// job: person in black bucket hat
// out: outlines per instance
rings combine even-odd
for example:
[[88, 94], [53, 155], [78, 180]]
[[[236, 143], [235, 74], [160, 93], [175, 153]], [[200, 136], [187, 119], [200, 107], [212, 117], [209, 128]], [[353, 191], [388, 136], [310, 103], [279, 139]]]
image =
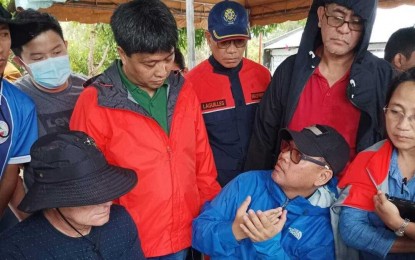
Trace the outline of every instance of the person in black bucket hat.
[[34, 213], [28, 218], [0, 236], [0, 259], [45, 259], [49, 258], [64, 259], [145, 259], [140, 246], [137, 230], [133, 221], [125, 209], [118, 205], [111, 205], [113, 200], [125, 194], [135, 187], [137, 183], [137, 177], [134, 171], [118, 167], [108, 164], [101, 151], [97, 148], [93, 139], [82, 132], [76, 131], [48, 134], [38, 139], [31, 148], [31, 161], [27, 171], [32, 171], [35, 177], [34, 184], [28, 191], [18, 208], [26, 213]]
[[349, 156], [349, 147], [345, 139], [335, 130], [329, 126], [319, 125], [313, 125], [298, 131], [283, 129], [279, 133], [282, 140], [281, 151], [273, 170], [260, 170], [243, 173], [230, 182], [226, 186], [215, 199], [205, 205], [203, 211], [193, 222], [193, 228], [192, 245], [198, 250], [210, 256], [212, 260], [219, 259], [335, 259], [334, 237], [331, 225], [330, 208], [338, 193], [332, 176], [339, 174], [348, 162]]

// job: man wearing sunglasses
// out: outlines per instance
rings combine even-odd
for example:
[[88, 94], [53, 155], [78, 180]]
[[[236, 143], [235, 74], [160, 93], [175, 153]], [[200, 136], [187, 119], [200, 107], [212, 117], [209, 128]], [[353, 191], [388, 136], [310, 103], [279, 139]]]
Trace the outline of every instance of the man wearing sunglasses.
[[247, 156], [246, 169], [268, 169], [273, 167], [280, 147], [277, 141], [278, 130], [285, 127], [297, 131], [309, 125], [318, 124], [330, 125], [340, 132], [349, 144], [350, 150], [350, 159], [354, 158], [357, 152], [361, 151], [384, 138], [383, 123], [381, 118], [388, 85], [393, 75], [393, 71], [390, 64], [370, 53], [367, 49], [375, 17], [377, 5], [377, 0], [314, 0], [312, 4], [299, 48], [298, 53], [287, 58], [275, 71], [273, 79], [258, 108], [254, 124], [254, 128]]
[[209, 58], [190, 71], [185, 77], [191, 81], [200, 101], [203, 114], [218, 173], [218, 181], [222, 187], [242, 171], [251, 134], [256, 108], [270, 81], [270, 73], [264, 66], [242, 57], [247, 47], [247, 43], [250, 38], [249, 21], [246, 11], [243, 6], [236, 2], [230, 1], [223, 1], [218, 3], [211, 9], [208, 19], [208, 30], [205, 35], [212, 54]]
[[193, 247], [210, 256], [212, 260], [217, 259], [334, 259], [334, 240], [330, 222], [329, 209], [337, 194], [332, 177], [340, 173], [347, 163], [349, 156], [349, 148], [347, 142], [337, 131], [330, 127], [321, 125], [316, 125], [305, 128], [299, 132], [286, 129], [280, 130], [281, 150], [273, 170], [247, 172], [238, 176], [227, 185], [214, 200], [206, 204], [200, 216], [193, 221]]

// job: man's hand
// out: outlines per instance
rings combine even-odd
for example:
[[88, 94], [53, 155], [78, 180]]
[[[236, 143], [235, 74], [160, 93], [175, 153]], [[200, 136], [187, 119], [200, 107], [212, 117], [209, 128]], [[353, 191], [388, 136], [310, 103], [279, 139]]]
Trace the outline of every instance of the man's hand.
[[283, 209], [280, 207], [272, 209], [263, 212], [267, 217], [269, 221], [270, 222], [274, 225], [276, 225], [280, 220], [280, 218], [283, 212]]
[[254, 242], [259, 242], [267, 240], [275, 236], [280, 233], [286, 221], [286, 217], [287, 211], [277, 207], [276, 211], [280, 213], [274, 222], [270, 221], [270, 219], [266, 212], [263, 212], [259, 210], [255, 213], [252, 209], [248, 211], [248, 215], [244, 215], [243, 218], [244, 223], [240, 225], [241, 228], [247, 237], [248, 237]]
[[239, 241], [247, 237], [247, 236], [240, 226], [244, 223], [243, 217], [247, 215], [247, 210], [251, 201], [251, 197], [250, 196], [246, 196], [248, 197], [246, 198], [238, 209], [236, 213], [236, 215], [234, 221], [232, 225], [232, 231], [235, 237], [235, 239]]
[[385, 224], [386, 226], [392, 230], [397, 230], [403, 222], [404, 221], [401, 217], [398, 208], [391, 202], [387, 199], [385, 195], [382, 191], [378, 191], [377, 195], [375, 195], [373, 199], [374, 201], [375, 208], [375, 212]]

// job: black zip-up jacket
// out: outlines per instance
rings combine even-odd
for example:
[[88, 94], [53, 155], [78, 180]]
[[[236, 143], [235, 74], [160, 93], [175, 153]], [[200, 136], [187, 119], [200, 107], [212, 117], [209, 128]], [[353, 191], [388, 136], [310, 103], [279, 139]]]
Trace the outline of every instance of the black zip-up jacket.
[[376, 13], [377, 0], [337, 0], [333, 1], [325, 0], [314, 0], [301, 41], [298, 53], [289, 57], [276, 69], [272, 80], [257, 109], [253, 132], [250, 143], [245, 166], [245, 170], [258, 169], [270, 169], [274, 167], [279, 150], [278, 132], [282, 128], [287, 127], [292, 118], [303, 90], [315, 69], [319, 65], [320, 59], [314, 52], [322, 43], [320, 28], [318, 26], [318, 18], [317, 11], [318, 7], [333, 2], [348, 8], [364, 19], [364, 28], [360, 42], [356, 48], [356, 54], [351, 69], [346, 95], [351, 103], [361, 111], [360, 119], [357, 132], [356, 147], [357, 152], [361, 151], [384, 138], [384, 131], [383, 108], [389, 83], [393, 75], [393, 70], [389, 63], [371, 54], [367, 49]]

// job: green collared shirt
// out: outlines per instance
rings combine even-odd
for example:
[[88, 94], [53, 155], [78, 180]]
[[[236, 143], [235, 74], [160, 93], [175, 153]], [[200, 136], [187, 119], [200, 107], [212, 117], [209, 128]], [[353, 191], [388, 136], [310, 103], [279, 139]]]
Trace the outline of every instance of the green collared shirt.
[[128, 92], [137, 104], [141, 106], [149, 113], [151, 117], [157, 121], [167, 134], [169, 134], [167, 119], [167, 103], [168, 83], [166, 82], [159, 88], [156, 91], [152, 97], [145, 91], [130, 81], [125, 74], [122, 68], [122, 62], [119, 60], [117, 63], [117, 67], [123, 84], [127, 89]]

